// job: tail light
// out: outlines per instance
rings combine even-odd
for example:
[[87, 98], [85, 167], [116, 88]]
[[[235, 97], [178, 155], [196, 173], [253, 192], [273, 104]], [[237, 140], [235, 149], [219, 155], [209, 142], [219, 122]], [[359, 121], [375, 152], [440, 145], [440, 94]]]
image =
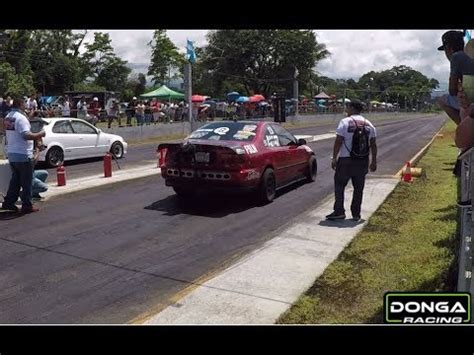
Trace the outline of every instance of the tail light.
[[158, 167], [160, 168], [165, 166], [165, 162], [168, 149], [167, 148], [163, 148], [157, 151]]

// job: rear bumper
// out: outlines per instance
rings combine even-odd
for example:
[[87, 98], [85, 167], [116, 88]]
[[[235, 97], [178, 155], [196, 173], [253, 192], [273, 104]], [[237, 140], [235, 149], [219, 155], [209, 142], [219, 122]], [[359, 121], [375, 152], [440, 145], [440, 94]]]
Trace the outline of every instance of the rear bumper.
[[193, 169], [180, 169], [165, 167], [161, 167], [162, 176], [166, 182], [166, 186], [183, 187], [196, 189], [217, 190], [252, 190], [258, 187], [260, 174], [254, 169], [246, 169], [239, 171], [216, 171]]

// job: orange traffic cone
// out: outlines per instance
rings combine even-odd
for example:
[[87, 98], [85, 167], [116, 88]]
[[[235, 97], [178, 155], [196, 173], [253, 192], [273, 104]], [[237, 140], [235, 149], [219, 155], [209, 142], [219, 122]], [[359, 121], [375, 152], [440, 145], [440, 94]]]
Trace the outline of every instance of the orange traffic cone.
[[411, 166], [410, 162], [407, 162], [405, 171], [404, 172], [403, 177], [403, 181], [406, 182], [411, 182], [413, 181], [411, 171]]

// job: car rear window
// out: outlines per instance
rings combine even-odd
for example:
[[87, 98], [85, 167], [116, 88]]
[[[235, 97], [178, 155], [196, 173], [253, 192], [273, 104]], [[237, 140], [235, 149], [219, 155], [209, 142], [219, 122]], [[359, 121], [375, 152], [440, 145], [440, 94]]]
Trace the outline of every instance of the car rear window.
[[256, 135], [258, 125], [254, 123], [228, 122], [215, 122], [204, 125], [187, 137], [189, 139], [214, 140], [239, 141], [253, 141]]

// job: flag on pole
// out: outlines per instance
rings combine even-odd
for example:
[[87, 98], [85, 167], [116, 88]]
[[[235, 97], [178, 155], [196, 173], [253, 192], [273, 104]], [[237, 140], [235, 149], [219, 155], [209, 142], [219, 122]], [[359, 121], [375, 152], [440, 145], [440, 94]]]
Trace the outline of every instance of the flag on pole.
[[187, 45], [186, 47], [187, 51], [187, 55], [189, 62], [194, 63], [196, 62], [196, 55], [194, 49], [193, 42], [189, 40], [187, 40]]

